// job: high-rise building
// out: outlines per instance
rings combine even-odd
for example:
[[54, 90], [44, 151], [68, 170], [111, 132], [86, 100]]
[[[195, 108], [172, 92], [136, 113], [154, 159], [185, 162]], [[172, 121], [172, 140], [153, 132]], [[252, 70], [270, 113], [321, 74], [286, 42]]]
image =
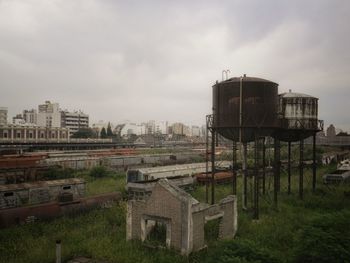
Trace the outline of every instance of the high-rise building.
[[7, 125], [7, 117], [8, 111], [7, 107], [0, 107], [0, 125]]
[[171, 130], [172, 134], [175, 135], [191, 136], [191, 132], [190, 128], [182, 123], [173, 123], [170, 130]]
[[80, 111], [79, 112], [75, 112], [61, 111], [61, 127], [69, 128], [70, 132], [70, 136], [71, 135], [75, 133], [80, 129], [89, 127], [89, 115], [86, 114]]
[[151, 120], [147, 122], [141, 124], [145, 126], [145, 134], [163, 134], [163, 135], [168, 133], [168, 122], [166, 121], [159, 121]]
[[158, 134], [167, 134], [168, 128], [168, 122], [166, 121], [156, 121], [155, 124], [155, 133]]
[[37, 124], [38, 126], [47, 127], [62, 127], [61, 124], [61, 113], [59, 109], [59, 104], [57, 103], [51, 103], [50, 101], [46, 101], [45, 104], [42, 104], [38, 106], [39, 112], [38, 110], [37, 119]]
[[23, 110], [23, 114], [22, 115], [25, 122], [29, 124], [37, 124], [37, 111], [34, 109], [30, 109], [32, 110]]
[[25, 120], [24, 120], [22, 115], [20, 114], [18, 114], [12, 118], [12, 123], [16, 125], [23, 125], [25, 124]]
[[45, 103], [38, 106], [39, 112], [40, 113], [54, 113], [59, 111], [59, 104], [57, 103], [52, 103], [49, 101], [45, 101]]

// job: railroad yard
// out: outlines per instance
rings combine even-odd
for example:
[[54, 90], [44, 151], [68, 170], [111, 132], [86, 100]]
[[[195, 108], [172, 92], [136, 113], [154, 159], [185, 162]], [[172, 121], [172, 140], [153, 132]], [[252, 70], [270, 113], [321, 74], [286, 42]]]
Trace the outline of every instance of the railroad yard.
[[[332, 164], [318, 167], [317, 176], [317, 193], [311, 193], [312, 168], [305, 168], [305, 185], [304, 200], [298, 200], [297, 168], [293, 170], [292, 193], [287, 195], [286, 189], [288, 177], [284, 172], [281, 176], [281, 192], [279, 196], [279, 205], [277, 209], [273, 206], [272, 177], [266, 176], [266, 193], [261, 198], [260, 217], [258, 221], [252, 219], [253, 209], [253, 198], [248, 195], [248, 210], [242, 211], [242, 178], [237, 175], [238, 221], [238, 230], [234, 240], [218, 240], [215, 224], [205, 231], [206, 244], [210, 248], [191, 253], [188, 257], [182, 256], [173, 250], [155, 249], [138, 241], [126, 241], [127, 187], [126, 169], [104, 165], [99, 165], [82, 169], [72, 169], [72, 167], [51, 167], [42, 175], [47, 181], [47, 176], [53, 176], [56, 181], [67, 176], [84, 181], [84, 198], [87, 199], [113, 193], [121, 193], [114, 203], [109, 199], [87, 209], [70, 209], [69, 213], [61, 214], [54, 218], [31, 217], [27, 220], [0, 230], [0, 262], [55, 262], [55, 241], [60, 240], [62, 244], [62, 258], [64, 262], [85, 257], [98, 262], [212, 262], [215, 258], [216, 262], [226, 262], [226, 257], [236, 260], [231, 262], [300, 262], [301, 258], [313, 258], [313, 253], [320, 253], [320, 263], [341, 257], [345, 263], [349, 255], [349, 235], [347, 221], [350, 215], [350, 201], [347, 184], [333, 185], [323, 185], [322, 175], [337, 168]], [[206, 184], [200, 183], [188, 190], [191, 195], [201, 202], [206, 202]], [[216, 199], [220, 200], [230, 194], [232, 190], [231, 184], [226, 182], [215, 186]], [[179, 161], [180, 166], [190, 162], [203, 160], [203, 155], [191, 155], [187, 153], [188, 159]], [[314, 246], [319, 242], [317, 236], [322, 233], [327, 250], [321, 246]], [[147, 157], [159, 161], [159, 154], [150, 153]], [[129, 161], [128, 168], [138, 169], [141, 164], [135, 163], [133, 167]], [[231, 157], [223, 154], [222, 159]], [[207, 177], [202, 175], [200, 181]], [[168, 156], [165, 152], [161, 157]], [[68, 158], [64, 156], [66, 163]]]

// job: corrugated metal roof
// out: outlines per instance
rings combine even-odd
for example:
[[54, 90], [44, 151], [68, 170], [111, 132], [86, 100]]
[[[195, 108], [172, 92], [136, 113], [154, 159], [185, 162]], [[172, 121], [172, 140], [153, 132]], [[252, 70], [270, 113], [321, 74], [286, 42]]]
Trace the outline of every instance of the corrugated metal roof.
[[[154, 173], [158, 173], [170, 171], [179, 170], [189, 169], [196, 168], [204, 168], [206, 167], [206, 163], [191, 163], [191, 164], [171, 165], [155, 167], [148, 168], [132, 169], [130, 170], [138, 170], [144, 174]], [[221, 167], [222, 166], [227, 167], [232, 163], [228, 161], [227, 161], [224, 161], [220, 162]], [[209, 168], [210, 170], [210, 166], [209, 164]]]

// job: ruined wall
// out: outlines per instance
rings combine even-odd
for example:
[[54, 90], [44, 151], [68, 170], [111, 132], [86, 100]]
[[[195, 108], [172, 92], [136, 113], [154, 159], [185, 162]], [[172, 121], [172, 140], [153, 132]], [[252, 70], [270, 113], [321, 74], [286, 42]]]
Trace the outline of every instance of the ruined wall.
[[204, 232], [205, 218], [204, 220], [205, 211], [197, 211], [199, 212], [195, 212], [192, 214], [193, 222], [193, 226], [192, 230], [193, 234], [193, 242], [192, 240], [193, 245], [193, 249], [194, 251], [198, 250], [202, 248], [206, 245], [205, 242], [205, 236]]
[[161, 180], [154, 188], [152, 194], [148, 200], [129, 200], [127, 210], [127, 239], [138, 239], [145, 240], [151, 226], [147, 222], [147, 220], [152, 220], [163, 223], [167, 225], [167, 230], [166, 245], [180, 251], [182, 255], [187, 255], [193, 251], [196, 251], [205, 247], [205, 236], [204, 229], [205, 223], [211, 220], [220, 219], [219, 232], [219, 238], [233, 238], [237, 229], [237, 202], [235, 196], [229, 196], [222, 200], [217, 204], [211, 206], [207, 204], [201, 204], [176, 186], [171, 184], [166, 180]]
[[146, 214], [148, 215], [157, 216], [161, 215], [163, 217], [171, 219], [171, 246], [177, 249], [181, 249], [182, 245], [181, 240], [182, 220], [182, 216], [181, 218], [183, 212], [181, 208], [181, 203], [176, 197], [172, 195], [164, 188], [156, 184], [157, 189], [153, 191], [153, 193], [147, 202], [146, 209]]
[[232, 238], [234, 237], [237, 230], [237, 201], [236, 196], [230, 196], [220, 201], [219, 206], [221, 211], [222, 210], [224, 214], [222, 218], [220, 226], [220, 234], [221, 234], [220, 238]]
[[144, 213], [146, 205], [145, 201], [141, 201], [129, 200], [127, 204], [127, 216], [126, 214], [127, 219], [127, 223], [126, 236], [127, 240], [136, 239], [140, 239], [141, 235], [141, 218]]

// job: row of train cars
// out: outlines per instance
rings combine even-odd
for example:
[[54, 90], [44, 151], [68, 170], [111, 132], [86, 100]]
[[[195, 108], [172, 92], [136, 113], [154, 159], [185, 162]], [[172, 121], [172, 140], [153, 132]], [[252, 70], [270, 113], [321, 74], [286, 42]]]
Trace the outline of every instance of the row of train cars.
[[[48, 219], [97, 207], [104, 207], [111, 202], [121, 200], [122, 194], [117, 192], [96, 196], [85, 197], [85, 181], [82, 179], [74, 178], [57, 180], [43, 181], [36, 174], [35, 178], [29, 177], [23, 177], [23, 174], [28, 174], [28, 170], [43, 171], [51, 167], [59, 167], [77, 170], [90, 169], [99, 165], [103, 165], [115, 170], [124, 170], [126, 173], [126, 181], [132, 181], [129, 176], [132, 172], [135, 179], [135, 171], [140, 177], [142, 172], [152, 172], [153, 176], [161, 171], [167, 178], [170, 174], [178, 176], [182, 175], [191, 177], [195, 171], [196, 174], [204, 172], [206, 167], [204, 163], [192, 165], [191, 163], [205, 158], [201, 151], [191, 151], [167, 154], [140, 154], [127, 152], [123, 154], [112, 152], [72, 152], [68, 153], [62, 152], [33, 154], [29, 154], [20, 156], [4, 156], [0, 157], [0, 171], [5, 179], [0, 184], [0, 227], [6, 227], [14, 224], [30, 222], [39, 219]], [[15, 177], [18, 181], [14, 183], [6, 183], [7, 179]], [[147, 178], [137, 178], [137, 181], [143, 181]], [[22, 173], [22, 177], [17, 175]]]
[[57, 152], [35, 153], [20, 155], [14, 155], [0, 156], [0, 185], [3, 184], [15, 183], [39, 180], [41, 175], [45, 173], [49, 169], [53, 167], [58, 167], [63, 169], [82, 170], [88, 170], [97, 166], [104, 166], [114, 170], [125, 171], [129, 168], [142, 167], [150, 167], [155, 166], [176, 164], [196, 162], [205, 159], [204, 154], [202, 150], [159, 154], [142, 154], [132, 149], [128, 149], [123, 151], [119, 150], [93, 151], [65, 152]]

